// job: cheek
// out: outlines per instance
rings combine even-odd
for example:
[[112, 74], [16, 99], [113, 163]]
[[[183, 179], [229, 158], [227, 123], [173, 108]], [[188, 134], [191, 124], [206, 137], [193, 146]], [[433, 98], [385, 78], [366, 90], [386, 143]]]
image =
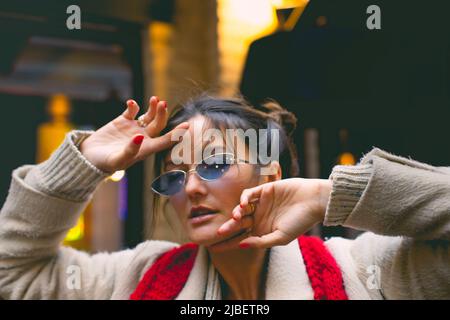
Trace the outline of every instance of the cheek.
[[172, 206], [176, 212], [180, 219], [181, 217], [185, 211], [185, 210], [187, 203], [187, 198], [180, 193], [180, 195], [176, 195], [169, 198], [169, 202]]
[[[231, 210], [239, 203], [240, 197], [244, 189], [253, 187], [257, 185], [259, 177], [254, 174], [252, 170], [236, 170], [230, 171], [219, 180], [207, 182], [208, 184], [208, 194], [206, 195], [205, 202], [215, 206], [224, 212], [229, 212], [231, 215]], [[189, 199], [184, 191], [180, 193], [169, 198], [169, 201], [177, 213], [180, 219], [186, 218], [183, 216], [188, 208]]]
[[211, 196], [215, 198], [216, 203], [220, 203], [223, 207], [223, 209], [229, 210], [231, 211], [239, 202], [241, 194], [244, 189], [249, 188], [256, 186], [257, 182], [251, 172], [247, 171], [240, 171], [240, 172], [236, 170], [224, 176], [220, 179], [216, 181], [209, 182], [211, 188], [209, 188]]

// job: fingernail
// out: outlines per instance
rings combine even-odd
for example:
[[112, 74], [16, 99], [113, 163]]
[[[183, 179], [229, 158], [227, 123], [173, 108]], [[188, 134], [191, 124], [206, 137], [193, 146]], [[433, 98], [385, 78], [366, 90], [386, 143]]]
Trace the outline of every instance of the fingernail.
[[142, 142], [144, 138], [144, 136], [143, 135], [139, 135], [137, 136], [133, 139], [133, 143], [137, 144], [135, 145], [140, 145]]
[[165, 101], [163, 101], [163, 106], [166, 110], [167, 108], [167, 102]]
[[250, 247], [251, 246], [247, 243], [243, 243], [239, 244], [239, 246], [241, 249], [245, 249]]
[[243, 208], [243, 205], [242, 204], [238, 205], [241, 207], [239, 208]]
[[234, 221], [238, 221], [238, 219], [236, 217], [232, 216], [232, 218]]
[[155, 96], [155, 97], [158, 103], [160, 101], [158, 96]]
[[217, 233], [219, 235], [222, 233], [220, 228], [219, 230], [218, 228]]

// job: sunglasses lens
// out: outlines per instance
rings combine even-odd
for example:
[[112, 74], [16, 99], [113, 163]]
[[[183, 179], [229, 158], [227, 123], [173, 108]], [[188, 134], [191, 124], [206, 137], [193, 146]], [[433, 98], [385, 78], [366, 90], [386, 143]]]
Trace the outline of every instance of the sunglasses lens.
[[184, 172], [180, 171], [174, 171], [172, 172], [168, 172], [162, 175], [153, 181], [151, 186], [153, 190], [163, 195], [169, 196], [177, 193], [183, 188], [185, 176]]
[[222, 154], [218, 155], [214, 155], [205, 159], [204, 161], [197, 166], [197, 172], [203, 179], [208, 180], [214, 180], [220, 178], [230, 167], [232, 163], [232, 156], [227, 154]]

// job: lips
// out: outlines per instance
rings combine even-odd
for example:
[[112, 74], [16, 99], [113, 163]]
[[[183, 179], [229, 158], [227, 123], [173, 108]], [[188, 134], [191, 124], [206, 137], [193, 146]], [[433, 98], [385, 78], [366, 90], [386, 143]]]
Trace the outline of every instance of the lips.
[[189, 217], [190, 219], [211, 214], [214, 214], [218, 212], [219, 211], [208, 207], [202, 206], [195, 206], [197, 207], [192, 207]]

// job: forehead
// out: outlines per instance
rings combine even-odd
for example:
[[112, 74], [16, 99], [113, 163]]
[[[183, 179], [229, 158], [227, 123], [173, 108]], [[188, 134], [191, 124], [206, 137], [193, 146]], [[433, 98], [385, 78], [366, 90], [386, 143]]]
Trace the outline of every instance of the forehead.
[[164, 163], [176, 162], [176, 158], [183, 155], [183, 150], [189, 151], [192, 157], [193, 158], [202, 159], [202, 154], [210, 154], [220, 152], [228, 152], [235, 153], [237, 148], [245, 147], [245, 142], [239, 139], [236, 140], [232, 143], [227, 144], [226, 132], [224, 128], [220, 128], [214, 125], [214, 123], [208, 119], [200, 115], [199, 115], [189, 119], [190, 127], [183, 135], [183, 140], [169, 149], [164, 158]]

